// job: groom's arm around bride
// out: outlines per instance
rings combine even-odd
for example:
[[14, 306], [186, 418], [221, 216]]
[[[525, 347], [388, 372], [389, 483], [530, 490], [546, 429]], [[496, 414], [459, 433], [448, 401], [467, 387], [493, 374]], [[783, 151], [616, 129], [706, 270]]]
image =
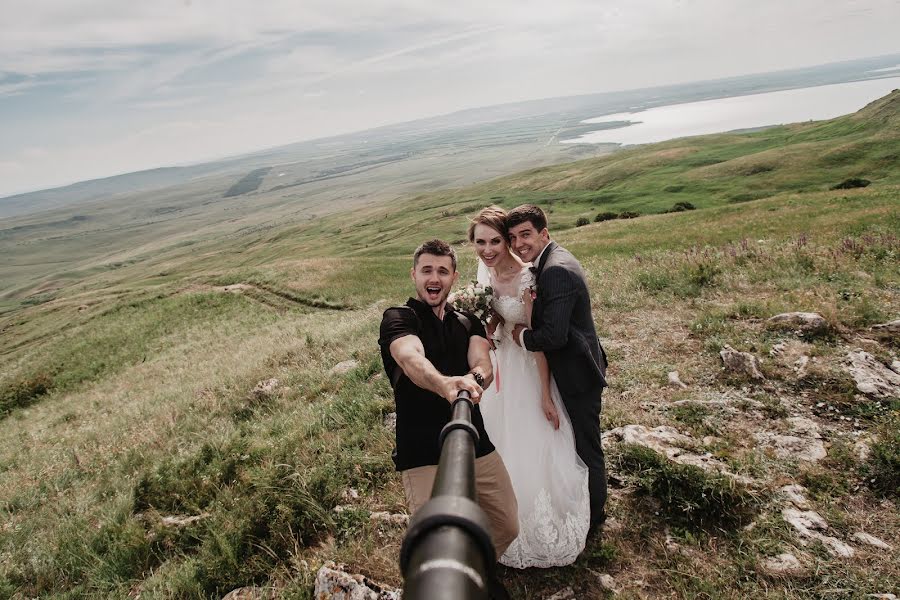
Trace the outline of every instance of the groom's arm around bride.
[[571, 253], [550, 239], [546, 216], [540, 208], [532, 205], [523, 205], [509, 212], [507, 219], [511, 247], [523, 261], [532, 262], [536, 273], [537, 289], [532, 311], [532, 329], [518, 325], [513, 332], [514, 342], [533, 352], [544, 352], [572, 423], [575, 436], [576, 450], [589, 469], [589, 481], [592, 528], [605, 520], [606, 484], [605, 461], [602, 448], [599, 421], [602, 391], [606, 384], [606, 356], [599, 342], [594, 325], [587, 282], [580, 263]]

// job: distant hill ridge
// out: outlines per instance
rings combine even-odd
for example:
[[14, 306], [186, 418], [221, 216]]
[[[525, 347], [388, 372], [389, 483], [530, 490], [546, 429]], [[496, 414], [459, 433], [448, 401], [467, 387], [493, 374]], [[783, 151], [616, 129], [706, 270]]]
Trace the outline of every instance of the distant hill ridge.
[[857, 120], [866, 120], [879, 123], [884, 125], [898, 123], [900, 120], [900, 89], [895, 89], [889, 94], [870, 103], [850, 117]]
[[847, 177], [861, 177], [885, 183], [900, 183], [900, 175], [896, 168], [900, 138], [900, 89], [870, 103], [855, 113], [829, 120], [776, 126], [759, 132], [715, 134], [677, 139], [650, 145], [638, 146], [606, 156], [533, 169], [493, 181], [496, 191], [532, 191], [555, 192], [604, 191], [604, 196], [594, 197], [597, 204], [633, 202], [632, 208], [644, 208], [653, 213], [652, 199], [662, 196], [708, 204], [724, 200], [730, 202], [763, 198], [785, 190], [807, 191], [825, 189]]

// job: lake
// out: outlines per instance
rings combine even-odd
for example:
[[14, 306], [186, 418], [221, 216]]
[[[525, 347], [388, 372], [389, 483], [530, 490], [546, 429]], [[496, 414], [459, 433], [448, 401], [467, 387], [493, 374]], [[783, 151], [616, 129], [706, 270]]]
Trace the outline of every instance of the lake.
[[588, 133], [560, 143], [613, 143], [625, 145], [651, 143], [670, 139], [813, 120], [828, 119], [857, 111], [870, 102], [900, 87], [900, 77], [885, 78], [772, 92], [661, 106], [638, 112], [610, 114], [581, 121], [587, 124], [622, 122], [630, 123], [620, 127], [604, 129]]

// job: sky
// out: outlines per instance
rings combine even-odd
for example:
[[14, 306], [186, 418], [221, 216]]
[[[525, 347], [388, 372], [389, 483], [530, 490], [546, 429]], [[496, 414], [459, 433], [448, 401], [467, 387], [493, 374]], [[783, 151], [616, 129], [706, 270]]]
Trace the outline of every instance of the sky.
[[0, 196], [149, 168], [195, 162], [464, 109], [516, 101], [629, 89], [771, 71], [899, 52], [900, 0], [492, 0], [427, 1], [423, 0], [155, 0], [149, 3], [114, 0], [0, 0]]

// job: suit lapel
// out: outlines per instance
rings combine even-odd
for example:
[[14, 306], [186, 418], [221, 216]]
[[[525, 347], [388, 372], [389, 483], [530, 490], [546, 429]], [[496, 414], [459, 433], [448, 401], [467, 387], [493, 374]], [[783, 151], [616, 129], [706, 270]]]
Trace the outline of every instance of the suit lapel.
[[557, 244], [551, 240], [542, 255], [539, 263], [537, 266], [537, 270], [535, 275], [536, 279], [539, 278], [546, 263], [551, 253], [557, 248]]
[[556, 249], [557, 245], [555, 242], [551, 241], [546, 248], [541, 257], [535, 273], [535, 279], [538, 284], [538, 294], [533, 306], [532, 323], [533, 328], [539, 326], [543, 321], [542, 317], [543, 309], [541, 299], [541, 287], [539, 280], [543, 269], [551, 253]]

